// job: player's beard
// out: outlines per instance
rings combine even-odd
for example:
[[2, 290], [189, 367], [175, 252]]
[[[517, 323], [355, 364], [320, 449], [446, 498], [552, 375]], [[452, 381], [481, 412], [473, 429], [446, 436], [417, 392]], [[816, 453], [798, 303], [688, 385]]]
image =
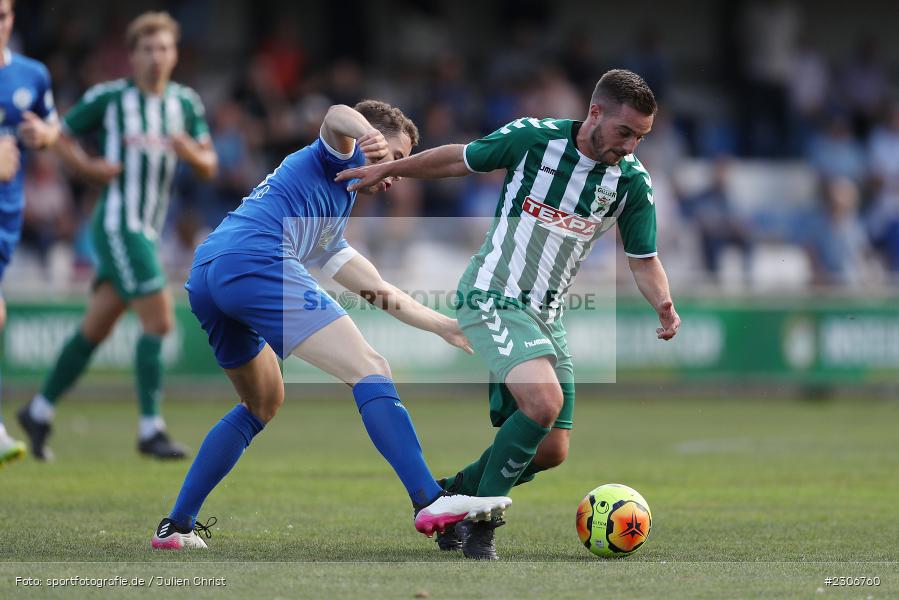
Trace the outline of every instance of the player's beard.
[[591, 134], [591, 143], [598, 160], [609, 165], [617, 165], [626, 152], [620, 149], [606, 148], [605, 142], [601, 130], [600, 124], [597, 125]]

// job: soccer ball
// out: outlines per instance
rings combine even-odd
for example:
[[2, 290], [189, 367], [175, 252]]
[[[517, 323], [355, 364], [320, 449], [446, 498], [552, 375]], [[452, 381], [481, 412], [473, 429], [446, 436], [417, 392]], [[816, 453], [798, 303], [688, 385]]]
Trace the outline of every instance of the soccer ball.
[[603, 557], [618, 557], [630, 555], [642, 546], [648, 536], [651, 526], [651, 513], [648, 503], [637, 491], [625, 485], [612, 483], [601, 485], [587, 494], [578, 506], [576, 521], [577, 532], [581, 542], [595, 555]]

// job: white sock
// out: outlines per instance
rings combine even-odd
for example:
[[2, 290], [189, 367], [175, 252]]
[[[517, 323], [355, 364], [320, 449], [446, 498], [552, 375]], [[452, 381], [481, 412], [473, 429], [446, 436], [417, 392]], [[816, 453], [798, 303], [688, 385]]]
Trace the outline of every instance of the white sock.
[[0, 422], [0, 438], [7, 437], [9, 437], [8, 436], [4, 423]]
[[151, 438], [159, 431], [164, 431], [166, 428], [165, 422], [161, 416], [158, 415], [154, 416], [141, 416], [139, 420], [139, 439], [144, 440]]
[[29, 413], [32, 419], [41, 423], [48, 423], [52, 421], [55, 415], [55, 407], [41, 394], [37, 394], [33, 399], [29, 405]]

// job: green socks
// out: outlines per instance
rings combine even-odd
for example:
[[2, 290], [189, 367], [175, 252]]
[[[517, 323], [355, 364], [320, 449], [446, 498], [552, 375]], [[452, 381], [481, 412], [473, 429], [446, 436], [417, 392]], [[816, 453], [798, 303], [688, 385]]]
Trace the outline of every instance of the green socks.
[[[468, 495], [477, 495], [479, 484], [491, 454], [493, 446], [489, 446], [484, 452], [479, 459], [462, 469], [462, 482], [459, 488], [454, 490], [456, 493]], [[542, 467], [531, 461], [515, 482], [513, 486], [516, 486], [533, 481], [537, 473], [547, 470], [546, 467]], [[452, 488], [458, 478], [458, 474], [445, 479], [444, 489], [448, 489]]]
[[514, 485], [523, 474], [535, 455], [539, 445], [550, 431], [550, 427], [542, 427], [520, 411], [516, 411], [500, 428], [497, 434], [482, 473], [476, 496], [507, 496]]
[[135, 366], [136, 386], [141, 416], [158, 416], [160, 412], [160, 407], [162, 372], [162, 359], [161, 355], [162, 343], [162, 337], [145, 333], [139, 338], [136, 349]]
[[85, 370], [96, 347], [97, 346], [85, 338], [79, 329], [68, 341], [64, 346], [52, 370], [43, 387], [42, 394], [50, 403], [55, 405], [61, 395], [69, 389]]
[[[454, 492], [461, 494], [473, 496], [476, 495], [481, 478], [488, 462], [493, 448], [493, 446], [489, 446], [484, 452], [479, 459], [462, 469], [461, 473], [462, 481], [460, 487]], [[459, 477], [459, 474], [447, 478], [443, 489], [451, 489]]]

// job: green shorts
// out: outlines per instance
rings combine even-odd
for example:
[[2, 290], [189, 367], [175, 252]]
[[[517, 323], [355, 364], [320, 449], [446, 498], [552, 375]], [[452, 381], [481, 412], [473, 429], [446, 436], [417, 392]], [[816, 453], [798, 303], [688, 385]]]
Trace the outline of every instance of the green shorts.
[[136, 233], [121, 229], [109, 231], [105, 229], [102, 216], [103, 211], [97, 211], [92, 224], [92, 243], [98, 259], [94, 287], [105, 281], [109, 281], [114, 287], [119, 295], [126, 301], [158, 292], [166, 286], [166, 278], [159, 259], [157, 242], [140, 233]]
[[531, 308], [493, 292], [488, 293], [477, 289], [460, 290], [460, 298], [457, 314], [459, 325], [470, 341], [477, 354], [486, 362], [490, 375], [489, 391], [490, 415], [493, 425], [498, 427], [518, 409], [516, 401], [503, 382], [514, 367], [529, 360], [546, 356], [552, 361], [563, 392], [563, 407], [553, 427], [561, 429], [572, 429], [575, 395], [573, 364], [566, 340], [566, 332], [559, 320], [547, 326]]

